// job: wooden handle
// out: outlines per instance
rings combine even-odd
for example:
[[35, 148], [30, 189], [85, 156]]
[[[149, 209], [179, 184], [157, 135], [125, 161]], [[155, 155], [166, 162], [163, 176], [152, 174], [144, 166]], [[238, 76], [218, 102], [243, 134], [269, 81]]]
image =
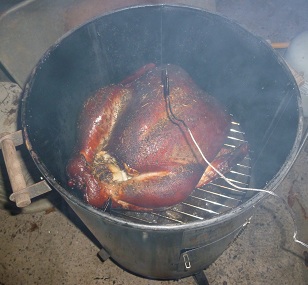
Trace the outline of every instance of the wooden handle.
[[[24, 177], [22, 171], [17, 155], [14, 143], [10, 138], [1, 141], [2, 150], [4, 159], [9, 177], [13, 192], [15, 193], [20, 191], [26, 188], [26, 182]], [[16, 203], [17, 207], [23, 207], [28, 206], [31, 202], [30, 197], [28, 193], [20, 193], [20, 195], [16, 196]]]

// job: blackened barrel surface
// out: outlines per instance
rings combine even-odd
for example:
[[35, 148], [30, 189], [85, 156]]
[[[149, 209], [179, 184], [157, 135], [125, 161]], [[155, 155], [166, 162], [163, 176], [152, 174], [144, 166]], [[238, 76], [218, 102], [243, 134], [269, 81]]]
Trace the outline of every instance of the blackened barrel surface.
[[[259, 194], [232, 212], [214, 219], [180, 226], [145, 226], [123, 220], [98, 211], [88, 205], [67, 190], [67, 181], [65, 168], [76, 144], [76, 122], [84, 101], [100, 87], [113, 83], [117, 83], [140, 67], [148, 63], [164, 64], [169, 63], [178, 65], [188, 72], [195, 82], [202, 88], [222, 102], [240, 124], [250, 147], [253, 183], [254, 187], [273, 189], [284, 176], [295, 159], [302, 127], [302, 117], [299, 105], [299, 91], [293, 78], [283, 61], [266, 42], [244, 30], [235, 23], [217, 15], [200, 10], [177, 6], [159, 5], [155, 6], [133, 7], [99, 17], [67, 35], [48, 50], [31, 74], [25, 88], [21, 116], [23, 127], [29, 150], [39, 169], [54, 188], [60, 192], [115, 260], [120, 264], [135, 273], [155, 278], [178, 278], [189, 275], [202, 269], [214, 261], [234, 238], [249, 216], [252, 206], [265, 195]], [[188, 270], [183, 263], [183, 255], [186, 251], [191, 258], [192, 267]], [[125, 247], [135, 249], [136, 254], [128, 252], [128, 257], [123, 252]], [[172, 243], [166, 247], [168, 237]]]

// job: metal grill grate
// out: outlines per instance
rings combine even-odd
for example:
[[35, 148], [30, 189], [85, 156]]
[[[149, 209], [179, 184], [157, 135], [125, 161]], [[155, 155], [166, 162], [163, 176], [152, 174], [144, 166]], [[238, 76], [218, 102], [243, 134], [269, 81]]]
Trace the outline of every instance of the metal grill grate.
[[[164, 211], [156, 211], [148, 213], [129, 211], [118, 211], [112, 210], [111, 213], [116, 216], [134, 222], [149, 224], [157, 224], [161, 225], [168, 224], [181, 224], [208, 219], [227, 212], [245, 202], [253, 195], [251, 191], [243, 191], [231, 188], [223, 179], [219, 178], [212, 182], [204, 186], [201, 188], [196, 188], [185, 201], [175, 206]], [[250, 160], [248, 155], [225, 176], [235, 184], [242, 187], [248, 187], [250, 179]], [[232, 122], [232, 126], [228, 137], [224, 145], [229, 148], [235, 148], [245, 141], [244, 134], [240, 129], [240, 125], [236, 122]]]

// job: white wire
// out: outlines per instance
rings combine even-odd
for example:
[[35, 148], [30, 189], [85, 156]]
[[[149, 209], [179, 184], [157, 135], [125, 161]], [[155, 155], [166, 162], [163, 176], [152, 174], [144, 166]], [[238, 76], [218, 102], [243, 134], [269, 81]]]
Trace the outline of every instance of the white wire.
[[216, 168], [208, 161], [202, 152], [193, 135], [189, 128], [187, 128], [187, 132], [188, 131], [191, 138], [197, 148], [203, 159], [216, 173], [230, 185], [233, 187], [234, 187], [239, 190], [245, 190], [254, 191], [265, 192], [270, 194], [274, 196], [279, 196], [273, 192], [269, 190], [252, 188], [241, 187], [236, 185], [237, 184], [232, 183], [230, 179], [229, 179], [225, 176]]

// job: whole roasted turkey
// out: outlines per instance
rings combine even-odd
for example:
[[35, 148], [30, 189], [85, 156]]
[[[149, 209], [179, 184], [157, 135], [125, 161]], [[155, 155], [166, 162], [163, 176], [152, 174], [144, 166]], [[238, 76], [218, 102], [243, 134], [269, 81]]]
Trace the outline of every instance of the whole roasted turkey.
[[195, 187], [199, 187], [217, 178], [217, 174], [202, 158], [199, 151], [184, 127], [172, 119], [163, 93], [162, 70], [166, 69], [168, 73], [171, 111], [174, 115], [185, 123], [190, 130], [205, 157], [222, 173], [228, 172], [232, 166], [244, 158], [247, 153], [247, 144], [243, 144], [232, 152], [223, 148], [223, 144], [230, 130], [231, 117], [223, 108], [216, 99], [199, 88], [182, 68], [174, 65], [156, 66], [151, 63], [141, 68], [135, 73], [119, 83], [102, 88], [86, 101], [81, 112], [77, 130], [78, 139], [75, 151], [67, 166], [68, 183], [69, 187], [82, 191], [85, 200], [94, 207], [102, 208], [108, 200], [113, 208], [121, 208], [130, 210], [145, 211], [169, 207], [185, 200]]

